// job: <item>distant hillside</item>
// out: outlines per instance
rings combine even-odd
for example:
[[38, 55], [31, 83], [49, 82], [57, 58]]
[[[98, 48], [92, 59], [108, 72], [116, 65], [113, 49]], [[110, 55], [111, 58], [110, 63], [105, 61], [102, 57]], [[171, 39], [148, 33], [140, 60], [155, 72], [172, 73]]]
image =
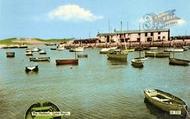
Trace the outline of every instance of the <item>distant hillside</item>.
[[73, 38], [56, 39], [48, 39], [34, 38], [18, 38], [20, 39], [16, 38], [6, 38], [8, 39], [4, 39], [0, 40], [0, 44], [6, 45], [10, 45], [14, 44], [12, 45], [17, 44], [37, 44], [52, 43], [65, 42], [75, 39]]

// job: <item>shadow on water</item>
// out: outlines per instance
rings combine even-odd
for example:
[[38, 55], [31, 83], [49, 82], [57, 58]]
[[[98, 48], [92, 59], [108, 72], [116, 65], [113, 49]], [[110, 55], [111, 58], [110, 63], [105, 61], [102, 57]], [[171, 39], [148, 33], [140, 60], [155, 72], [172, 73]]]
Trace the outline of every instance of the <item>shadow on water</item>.
[[186, 118], [181, 116], [171, 115], [168, 113], [159, 109], [153, 105], [149, 102], [146, 101], [146, 99], [144, 99], [144, 102], [147, 108], [150, 112], [150, 114], [154, 115], [158, 118], [156, 119], [186, 119]]
[[113, 60], [108, 60], [108, 63], [112, 65], [127, 65], [128, 63], [128, 62], [124, 60], [125, 61], [120, 60], [122, 61], [118, 60], [115, 60], [111, 59]]
[[26, 71], [24, 72], [28, 75], [37, 75], [38, 73], [39, 72], [32, 71], [26, 72]]

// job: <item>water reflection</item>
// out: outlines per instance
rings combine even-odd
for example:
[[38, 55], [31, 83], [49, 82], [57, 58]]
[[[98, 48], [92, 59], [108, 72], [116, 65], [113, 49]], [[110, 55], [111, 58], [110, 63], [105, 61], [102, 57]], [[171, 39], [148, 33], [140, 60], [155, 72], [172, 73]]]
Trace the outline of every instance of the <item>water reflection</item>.
[[111, 59], [113, 60], [108, 60], [108, 63], [112, 65], [127, 65], [129, 63], [126, 61], [115, 60]]

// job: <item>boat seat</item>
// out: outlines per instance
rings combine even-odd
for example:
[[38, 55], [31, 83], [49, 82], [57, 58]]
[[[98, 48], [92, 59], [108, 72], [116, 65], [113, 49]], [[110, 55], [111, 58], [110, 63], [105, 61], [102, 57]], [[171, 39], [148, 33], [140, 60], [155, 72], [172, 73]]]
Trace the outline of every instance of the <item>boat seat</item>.
[[156, 97], [152, 97], [153, 99], [163, 102], [168, 102], [170, 100], [168, 99], [163, 99]]

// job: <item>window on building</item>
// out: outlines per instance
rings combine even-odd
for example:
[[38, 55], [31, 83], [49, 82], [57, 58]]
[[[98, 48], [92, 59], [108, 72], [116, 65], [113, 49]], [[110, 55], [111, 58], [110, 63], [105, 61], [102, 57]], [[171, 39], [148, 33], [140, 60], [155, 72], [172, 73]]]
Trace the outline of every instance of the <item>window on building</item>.
[[163, 36], [163, 39], [165, 39], [165, 36]]
[[121, 42], [125, 42], [125, 40], [124, 39], [120, 39]]
[[160, 40], [160, 36], [158, 36], [158, 40]]
[[139, 37], [141, 34], [142, 33], [138, 33]]
[[126, 37], [125, 42], [128, 42], [129, 38], [127, 38]]
[[111, 37], [107, 36], [107, 42], [110, 42], [110, 38]]
[[137, 38], [137, 42], [140, 42], [140, 38]]
[[147, 33], [145, 33], [145, 36], [147, 36]]
[[151, 36], [153, 36], [153, 32], [151, 32]]
[[161, 32], [158, 32], [158, 34], [159, 36]]

